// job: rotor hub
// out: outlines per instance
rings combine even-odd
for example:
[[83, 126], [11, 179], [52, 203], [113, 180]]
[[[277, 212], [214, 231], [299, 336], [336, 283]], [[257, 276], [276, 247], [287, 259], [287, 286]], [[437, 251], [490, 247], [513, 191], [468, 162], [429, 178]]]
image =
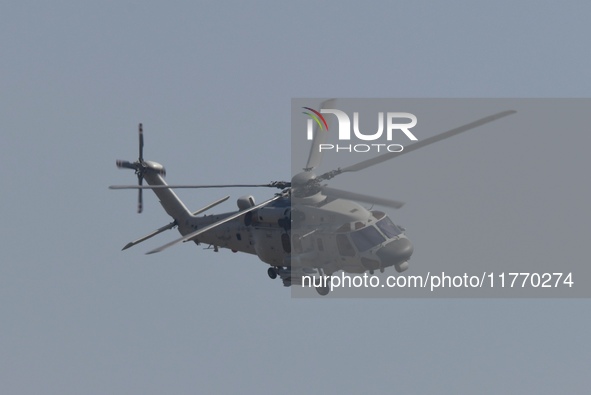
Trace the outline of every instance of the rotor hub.
[[299, 173], [295, 175], [292, 179], [291, 185], [294, 192], [294, 196], [299, 198], [303, 198], [315, 195], [319, 193], [320, 189], [319, 180], [317, 180], [316, 174], [310, 171], [305, 171]]

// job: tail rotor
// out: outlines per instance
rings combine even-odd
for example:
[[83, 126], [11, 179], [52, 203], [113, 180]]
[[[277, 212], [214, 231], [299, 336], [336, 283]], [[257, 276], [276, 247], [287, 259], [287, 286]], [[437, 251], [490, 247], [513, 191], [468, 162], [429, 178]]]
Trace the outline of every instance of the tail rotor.
[[[131, 162], [123, 160], [116, 160], [116, 166], [121, 169], [133, 169], [138, 179], [138, 186], [142, 187], [145, 174], [150, 171], [156, 172], [164, 177], [166, 173], [164, 168], [160, 166], [152, 166], [150, 162], [144, 161], [143, 154], [144, 141], [142, 124], [140, 123], [138, 128], [139, 142], [139, 156], [137, 162]], [[137, 212], [141, 213], [143, 209], [143, 201], [142, 188], [138, 188], [138, 201]]]

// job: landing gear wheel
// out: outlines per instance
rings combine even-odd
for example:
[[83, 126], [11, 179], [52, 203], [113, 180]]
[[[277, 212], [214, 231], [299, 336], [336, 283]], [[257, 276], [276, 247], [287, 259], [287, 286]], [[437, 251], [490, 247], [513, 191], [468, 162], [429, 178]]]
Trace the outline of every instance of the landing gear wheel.
[[[316, 290], [318, 294], [322, 296], [326, 296], [330, 292], [331, 284], [330, 276], [328, 276], [325, 281], [326, 281], [324, 286], [315, 287]], [[320, 272], [321, 277], [324, 277], [323, 273], [321, 269], [319, 269], [319, 274]]]
[[316, 290], [319, 295], [324, 296], [328, 295], [330, 291], [330, 287], [328, 286], [324, 286], [326, 287], [315, 287]]
[[272, 279], [276, 279], [277, 277], [277, 272], [276, 268], [272, 267], [270, 267], [267, 272], [268, 276]]

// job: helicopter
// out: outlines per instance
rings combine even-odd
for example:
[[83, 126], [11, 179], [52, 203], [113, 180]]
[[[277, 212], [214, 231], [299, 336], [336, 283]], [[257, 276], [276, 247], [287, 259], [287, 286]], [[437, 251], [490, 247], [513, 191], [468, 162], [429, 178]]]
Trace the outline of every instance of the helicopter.
[[[164, 180], [166, 169], [157, 162], [145, 160], [143, 156], [144, 140], [142, 123], [138, 126], [139, 156], [136, 162], [116, 160], [117, 168], [134, 170], [138, 181], [137, 185], [112, 185], [109, 189], [138, 189], [138, 214], [143, 210], [143, 189], [151, 189], [173, 221], [140, 238], [126, 244], [123, 251], [163, 232], [177, 227], [181, 237], [147, 252], [152, 255], [180, 243], [191, 241], [198, 245], [207, 243], [216, 253], [221, 248], [254, 255], [268, 265], [267, 274], [272, 279], [280, 278], [284, 286], [301, 285], [303, 276], [318, 275], [328, 280], [337, 271], [356, 274], [379, 271], [383, 273], [386, 268], [393, 266], [398, 273], [409, 269], [409, 261], [413, 253], [413, 246], [402, 227], [394, 223], [385, 212], [366, 208], [361, 203], [398, 209], [403, 206], [403, 202], [328, 187], [325, 182], [343, 173], [360, 171], [407, 153], [513, 114], [514, 110], [506, 110], [477, 120], [407, 146], [401, 151], [384, 153], [376, 157], [317, 175], [314, 170], [320, 163], [323, 154], [318, 148], [327, 135], [316, 128], [309, 156], [303, 171], [292, 177], [291, 181], [275, 181], [265, 184], [179, 185], [170, 185]], [[218, 199], [195, 211], [190, 211], [172, 189], [195, 188], [233, 188], [237, 187], [252, 188], [259, 187], [280, 189], [272, 197], [258, 204], [252, 195], [237, 198], [237, 211], [205, 215], [201, 214], [228, 200], [229, 196]], [[319, 295], [328, 295], [331, 283], [325, 282], [315, 287]], [[325, 101], [321, 107], [326, 108], [331, 101]]]

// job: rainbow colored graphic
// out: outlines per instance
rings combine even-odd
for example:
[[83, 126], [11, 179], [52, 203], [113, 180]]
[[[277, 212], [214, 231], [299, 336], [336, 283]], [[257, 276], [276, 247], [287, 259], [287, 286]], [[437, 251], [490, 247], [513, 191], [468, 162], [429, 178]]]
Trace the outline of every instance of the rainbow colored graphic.
[[[304, 111], [303, 114], [305, 114], [309, 116], [317, 123], [321, 130], [325, 129], [323, 128], [325, 127], [327, 132], [328, 130], [328, 125], [325, 119], [321, 113], [311, 108], [307, 107], [301, 107], [303, 108], [312, 112], [312, 113]], [[323, 126], [324, 123], [324, 127]]]

